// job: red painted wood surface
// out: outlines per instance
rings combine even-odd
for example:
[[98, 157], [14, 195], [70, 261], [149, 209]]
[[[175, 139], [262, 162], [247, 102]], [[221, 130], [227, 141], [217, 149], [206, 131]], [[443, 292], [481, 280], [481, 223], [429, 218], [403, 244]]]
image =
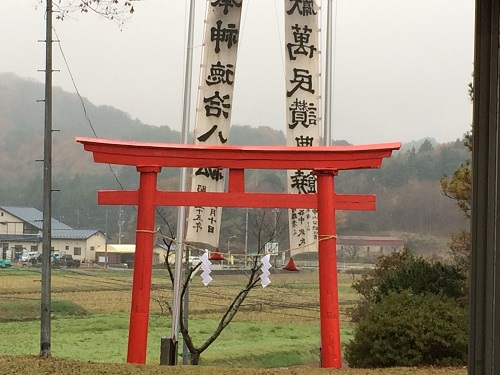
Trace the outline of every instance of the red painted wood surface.
[[146, 360], [147, 339], [149, 318], [151, 285], [154, 235], [155, 204], [152, 198], [156, 189], [157, 179], [157, 174], [161, 169], [157, 167], [138, 167], [140, 174], [140, 182], [138, 202], [137, 224], [136, 237], [136, 249], [134, 257], [134, 266], [129, 334], [128, 346], [127, 363], [133, 363], [144, 364]]
[[[315, 194], [258, 193], [192, 192], [164, 191], [156, 191], [153, 198], [157, 206], [204, 206], [223, 207], [256, 208], [308, 208], [313, 209], [317, 208], [318, 203]], [[375, 210], [375, 195], [357, 195], [335, 194], [335, 208], [342, 210]], [[138, 205], [138, 191], [120, 190], [106, 191], [108, 190], [98, 191], [98, 203], [104, 205]]]
[[318, 236], [319, 240], [318, 247], [319, 281], [320, 309], [321, 343], [322, 367], [329, 368], [341, 368], [342, 364], [340, 336], [340, 319], [338, 297], [337, 259], [336, 254], [336, 235], [335, 218], [334, 197], [332, 193], [334, 190], [334, 173], [326, 171], [317, 173], [318, 226]]
[[[152, 264], [154, 217], [155, 206], [191, 206], [283, 208], [312, 208], [318, 210], [319, 261], [320, 304], [322, 353], [322, 367], [341, 367], [340, 329], [339, 320], [335, 226], [335, 209], [375, 210], [375, 199], [374, 195], [352, 195], [334, 194], [334, 176], [340, 169], [380, 168], [383, 158], [391, 155], [392, 151], [399, 149], [401, 143], [392, 143], [358, 146], [300, 147], [211, 146], [129, 142], [86, 138], [77, 138], [87, 151], [92, 151], [95, 162], [136, 166], [140, 175], [140, 185], [137, 191], [99, 191], [98, 204], [127, 205], [138, 205], [138, 212], [134, 272], [127, 361], [133, 363], [145, 363], [146, 358]], [[245, 193], [244, 171], [248, 169], [305, 169], [314, 170], [318, 176], [317, 194]], [[229, 168], [228, 192], [215, 193], [205, 192], [174, 192], [157, 190], [157, 175], [162, 167]]]
[[160, 143], [143, 143], [78, 137], [77, 141], [84, 145], [85, 150], [92, 152], [96, 162], [124, 165], [138, 166], [143, 165], [155, 165], [165, 167], [202, 167], [244, 169], [334, 169], [340, 170], [353, 169], [380, 168], [383, 157], [389, 157], [393, 151], [400, 148], [401, 143], [390, 143], [356, 146], [329, 146], [307, 147], [272, 146], [231, 146], [170, 144]]

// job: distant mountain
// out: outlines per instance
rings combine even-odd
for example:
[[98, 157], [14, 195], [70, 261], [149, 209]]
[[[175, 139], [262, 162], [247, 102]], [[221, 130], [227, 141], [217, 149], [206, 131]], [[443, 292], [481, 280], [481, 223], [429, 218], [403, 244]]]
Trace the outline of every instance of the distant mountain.
[[[53, 150], [54, 174], [72, 176], [83, 173], [100, 173], [110, 170], [105, 166], [92, 163], [90, 152], [84, 152], [82, 147], [75, 142], [75, 136], [81, 136], [107, 138], [125, 140], [177, 143], [181, 141], [181, 134], [167, 126], [150, 126], [132, 118], [125, 112], [109, 106], [96, 106], [85, 98], [80, 99], [77, 94], [65, 92], [61, 88], [53, 87]], [[2, 73], [0, 77], [0, 179], [13, 183], [32, 178], [42, 173], [42, 164], [35, 161], [43, 159], [44, 105], [39, 100], [44, 98], [44, 85], [29, 79], [25, 79], [10, 73]], [[283, 132], [274, 130], [268, 127], [233, 126], [230, 133], [229, 144], [242, 145], [252, 144], [271, 145], [283, 145], [285, 141]]]
[[[102, 170], [103, 166], [95, 166], [91, 159], [91, 155], [75, 142], [75, 136], [84, 136], [95, 137], [94, 133], [103, 138], [150, 141], [162, 139], [168, 142], [179, 142], [180, 134], [166, 126], [160, 127], [148, 126], [137, 120], [132, 120], [128, 114], [108, 106], [95, 106], [86, 99], [82, 98], [88, 119], [85, 116], [83, 105], [78, 95], [66, 92], [54, 86], [53, 95], [53, 148], [54, 174], [64, 174], [73, 175], [78, 173]], [[44, 106], [39, 100], [44, 98], [44, 84], [21, 78], [13, 74], [0, 74], [0, 150], [1, 178], [10, 182], [35, 176], [42, 172], [41, 164], [35, 161], [43, 158]]]

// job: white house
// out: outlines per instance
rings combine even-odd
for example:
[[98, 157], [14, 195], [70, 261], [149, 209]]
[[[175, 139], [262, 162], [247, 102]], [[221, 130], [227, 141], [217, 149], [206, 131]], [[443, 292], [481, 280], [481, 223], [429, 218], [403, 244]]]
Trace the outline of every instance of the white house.
[[[19, 259], [23, 252], [42, 252], [42, 245], [43, 213], [33, 207], [0, 206], [0, 241], [2, 251], [0, 255], [10, 259]], [[96, 261], [96, 253], [105, 248], [106, 239], [104, 234], [101, 230], [88, 229], [75, 229], [53, 218], [51, 224], [52, 229], [51, 244], [51, 248], [55, 253], [72, 255], [76, 259], [83, 261]]]
[[[99, 249], [96, 253], [97, 256], [96, 261], [101, 264], [105, 263], [106, 255], [108, 260], [108, 264], [125, 264], [129, 265], [134, 260], [136, 248], [136, 244], [108, 244], [106, 249]], [[163, 263], [167, 254], [167, 250], [166, 247], [160, 244], [156, 244], [153, 249], [153, 254], [152, 263], [155, 265]], [[173, 263], [175, 256], [175, 251], [170, 252], [170, 262]]]

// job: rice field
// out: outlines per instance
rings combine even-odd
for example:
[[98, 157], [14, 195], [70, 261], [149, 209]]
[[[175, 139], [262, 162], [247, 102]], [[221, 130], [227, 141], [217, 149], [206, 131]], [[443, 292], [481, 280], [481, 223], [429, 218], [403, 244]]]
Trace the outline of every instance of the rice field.
[[[250, 294], [235, 319], [243, 321], [277, 321], [285, 323], [318, 324], [319, 298], [317, 272], [305, 271], [300, 273], [272, 274], [271, 279], [272, 283], [266, 288], [257, 287]], [[115, 271], [78, 269], [79, 270], [54, 270], [52, 277], [52, 300], [72, 300], [90, 313], [128, 312], [130, 308], [132, 277], [130, 270]], [[212, 283], [205, 287], [198, 276], [194, 277], [190, 285], [189, 294], [189, 313], [197, 318], [213, 319], [219, 317], [246, 281], [246, 277], [243, 273], [239, 275], [215, 275]], [[0, 271], [0, 301], [40, 300], [40, 274], [39, 269], [26, 269]], [[152, 283], [151, 302], [150, 306], [152, 314], [167, 313], [172, 300], [172, 287], [166, 271], [154, 269]], [[339, 281], [340, 302], [342, 309], [351, 304], [357, 297], [351, 287], [352, 277], [345, 274], [340, 274]]]

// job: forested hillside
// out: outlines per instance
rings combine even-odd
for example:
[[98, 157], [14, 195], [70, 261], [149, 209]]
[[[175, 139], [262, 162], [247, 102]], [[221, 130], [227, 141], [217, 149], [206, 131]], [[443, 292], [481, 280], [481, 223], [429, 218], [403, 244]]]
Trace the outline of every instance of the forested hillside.
[[451, 175], [458, 166], [470, 157], [466, 148], [461, 140], [434, 146], [426, 139], [418, 149], [412, 148], [408, 151], [399, 153], [385, 161], [380, 170], [341, 172], [337, 180], [337, 187], [340, 192], [375, 193], [377, 197], [377, 210], [373, 212], [349, 212], [344, 226], [338, 229], [351, 234], [378, 233], [402, 235], [413, 241], [429, 242], [429, 247], [433, 247], [434, 237], [445, 237], [467, 225], [466, 221], [453, 200], [447, 198], [442, 194], [439, 181], [442, 177]]
[[[341, 172], [336, 181], [337, 191], [347, 193], [364, 193], [377, 194], [377, 212], [338, 212], [338, 233], [372, 235], [389, 234], [404, 235], [418, 245], [435, 246], [436, 238], [444, 238], [466, 224], [452, 201], [441, 194], [438, 180], [444, 175], [448, 175], [468, 157], [466, 149], [460, 140], [446, 144], [437, 144], [431, 139], [417, 141], [403, 147], [401, 152], [386, 160], [380, 170]], [[132, 207], [123, 207], [120, 216], [118, 207], [108, 207], [106, 220], [106, 209], [96, 204], [96, 189], [110, 189], [133, 188], [137, 186], [136, 169], [94, 164], [89, 153], [74, 141], [76, 136], [83, 136], [145, 141], [180, 142], [180, 134], [168, 126], [179, 128], [178, 124], [166, 124], [160, 127], [146, 125], [122, 111], [108, 106], [96, 106], [84, 98], [85, 111], [79, 96], [54, 88], [53, 128], [58, 131], [53, 134], [54, 168], [54, 186], [53, 215], [68, 224], [77, 227], [107, 229], [111, 235], [117, 234], [119, 221], [123, 222], [124, 240], [132, 240], [135, 211]], [[21, 78], [11, 74], [0, 74], [0, 168], [0, 204], [42, 207], [42, 163], [35, 160], [43, 158], [43, 103], [36, 101], [43, 98], [43, 84]], [[229, 142], [233, 144], [281, 145], [285, 143], [284, 133], [267, 127], [254, 128], [248, 125], [232, 125]], [[271, 171], [250, 171], [246, 189], [256, 191], [284, 191], [286, 183], [284, 174]], [[244, 229], [242, 210], [226, 210], [223, 230], [231, 234], [241, 234]], [[165, 170], [160, 177], [160, 187], [164, 189], [176, 189], [178, 185], [178, 170]], [[242, 246], [235, 241], [235, 249]], [[347, 141], [337, 141], [343, 145]], [[286, 215], [281, 215], [284, 222]]]

